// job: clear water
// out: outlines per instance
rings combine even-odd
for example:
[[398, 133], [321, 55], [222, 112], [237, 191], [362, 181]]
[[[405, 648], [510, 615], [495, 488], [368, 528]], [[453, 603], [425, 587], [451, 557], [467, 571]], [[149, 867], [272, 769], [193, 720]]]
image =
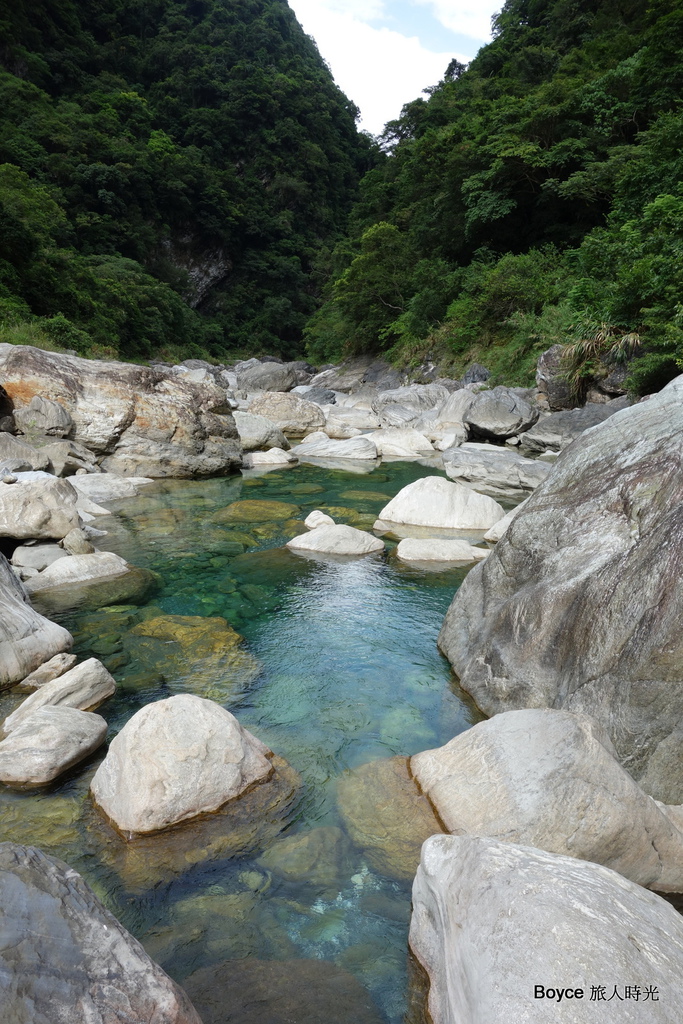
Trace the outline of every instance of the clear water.
[[[142, 604], [81, 608], [57, 616], [75, 635], [79, 655], [100, 657], [120, 684], [117, 695], [100, 709], [110, 724], [110, 739], [142, 705], [187, 690], [218, 700], [302, 775], [302, 789], [287, 809], [284, 836], [323, 826], [341, 826], [335, 795], [337, 777], [360, 764], [440, 745], [478, 720], [437, 649], [435, 640], [446, 610], [464, 575], [464, 570], [422, 571], [398, 562], [388, 541], [388, 554], [352, 560], [309, 559], [282, 548], [312, 508], [330, 509], [335, 519], [368, 528], [384, 503], [410, 481], [436, 470], [418, 464], [394, 462], [368, 475], [311, 467], [206, 481], [160, 481], [96, 524], [109, 531], [99, 545], [159, 574], [157, 587]], [[116, 851], [122, 842], [104, 827], [86, 794], [101, 755], [38, 793], [0, 792], [2, 838], [36, 844], [79, 869], [103, 900], [172, 976], [180, 980], [203, 965], [252, 956], [262, 959], [323, 958], [348, 969], [367, 987], [390, 1024], [403, 1020], [410, 888], [370, 868], [359, 850], [350, 855], [335, 884], [314, 885], [304, 879], [287, 882], [258, 863], [260, 844], [232, 857], [199, 836], [200, 854], [190, 847], [168, 869], [159, 845], [146, 847], [135, 862], [123, 864]], [[179, 653], [176, 645], [130, 633], [140, 620], [164, 614], [224, 617], [243, 637], [259, 668], [222, 677], [211, 660]], [[286, 520], [261, 524], [219, 522], [227, 505], [243, 499], [289, 502], [297, 508]], [[19, 702], [17, 694], [0, 699], [2, 716]]]

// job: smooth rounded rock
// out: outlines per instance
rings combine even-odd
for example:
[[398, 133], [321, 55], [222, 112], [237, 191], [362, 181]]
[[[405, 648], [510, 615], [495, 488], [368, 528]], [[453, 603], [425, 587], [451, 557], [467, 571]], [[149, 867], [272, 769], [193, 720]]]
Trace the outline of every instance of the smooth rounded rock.
[[377, 459], [378, 453], [376, 445], [364, 435], [344, 440], [334, 440], [325, 435], [321, 438], [311, 439], [307, 438], [295, 448], [295, 453], [299, 459], [313, 458], [360, 459]]
[[233, 414], [244, 452], [260, 451], [276, 447], [287, 451], [290, 446], [283, 432], [275, 423], [263, 416], [236, 410]]
[[0, 782], [11, 785], [42, 785], [51, 781], [59, 775], [88, 756], [103, 743], [107, 732], [107, 722], [98, 715], [67, 706], [45, 705], [34, 711], [0, 743]]
[[291, 393], [264, 392], [253, 399], [249, 406], [248, 412], [255, 415], [260, 415], [271, 421], [286, 434], [293, 437], [300, 437], [313, 430], [323, 427], [325, 422], [325, 415], [319, 406]]
[[348, 556], [369, 554], [384, 550], [384, 542], [370, 534], [347, 525], [336, 524], [332, 525], [320, 525], [306, 534], [295, 537], [287, 543], [286, 547], [295, 552], [306, 552]]
[[37, 710], [45, 705], [70, 707], [86, 711], [95, 708], [116, 691], [116, 682], [101, 662], [94, 658], [90, 658], [42, 686], [24, 700], [14, 712], [5, 719], [2, 728], [7, 735], [22, 724]]
[[503, 508], [491, 498], [474, 491], [467, 487], [436, 476], [428, 476], [413, 482], [402, 489], [379, 513], [380, 522], [466, 530], [487, 530], [505, 514]]
[[43, 472], [21, 472], [16, 474], [16, 482], [9, 484], [0, 482], [0, 536], [22, 539], [60, 539], [81, 524], [76, 506], [77, 495], [69, 481], [60, 479]]
[[75, 665], [78, 657], [74, 654], [60, 653], [46, 661], [17, 684], [16, 689], [22, 691], [31, 692], [61, 676]]
[[332, 526], [336, 525], [333, 518], [319, 510], [314, 510], [308, 515], [304, 521], [305, 526], [310, 530], [316, 529], [322, 526]]
[[272, 771], [269, 749], [240, 725], [235, 717], [215, 703], [186, 693], [148, 705], [135, 714], [112, 742], [107, 755], [92, 780], [91, 791], [95, 802], [124, 835], [154, 832], [190, 818], [215, 811], [255, 783], [267, 779]]
[[464, 540], [456, 539], [427, 539], [407, 538], [400, 541], [396, 549], [396, 554], [401, 560], [409, 562], [450, 562], [462, 564], [473, 564], [487, 557], [488, 550], [475, 547]]

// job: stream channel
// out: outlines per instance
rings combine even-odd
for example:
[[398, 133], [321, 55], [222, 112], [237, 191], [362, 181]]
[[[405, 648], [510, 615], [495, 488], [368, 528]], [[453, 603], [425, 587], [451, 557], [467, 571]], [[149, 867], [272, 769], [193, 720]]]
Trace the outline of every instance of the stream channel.
[[[180, 692], [193, 692], [221, 703], [300, 774], [303, 784], [287, 809], [284, 837], [322, 827], [343, 828], [336, 801], [336, 779], [359, 765], [440, 745], [482, 718], [457, 686], [449, 665], [435, 647], [440, 624], [466, 570], [424, 571], [398, 562], [390, 540], [385, 555], [341, 560], [300, 557], [282, 547], [314, 507], [327, 511], [338, 521], [369, 529], [382, 506], [408, 483], [439, 470], [413, 462], [389, 462], [366, 474], [310, 466], [203, 481], [160, 481], [143, 489], [138, 497], [113, 503], [113, 514], [93, 524], [108, 531], [97, 545], [157, 574], [157, 586], [139, 603], [89, 605], [48, 613], [72, 631], [80, 658], [98, 656], [118, 680], [118, 693], [98, 710], [110, 724], [109, 740], [141, 706]], [[351, 972], [368, 990], [389, 1023], [399, 1024], [405, 1013], [410, 886], [369, 866], [361, 851], [347, 847], [334, 879], [284, 878], [258, 861], [275, 837], [252, 833], [229, 849], [203, 836], [194, 848], [184, 825], [183, 841], [175, 850], [173, 832], [129, 853], [91, 805], [86, 790], [104, 751], [90, 761], [36, 792], [0, 792], [0, 838], [39, 846], [79, 870], [105, 904], [176, 981], [209, 964], [252, 957], [260, 960], [325, 959]], [[247, 656], [239, 652], [230, 671], [217, 672], [203, 636], [190, 630], [184, 643], [132, 633], [138, 623], [168, 615], [222, 617], [244, 637]], [[225, 507], [242, 499], [283, 502], [296, 506], [284, 520], [261, 522], [224, 522]], [[0, 699], [0, 715], [8, 714], [21, 698], [15, 693]]]

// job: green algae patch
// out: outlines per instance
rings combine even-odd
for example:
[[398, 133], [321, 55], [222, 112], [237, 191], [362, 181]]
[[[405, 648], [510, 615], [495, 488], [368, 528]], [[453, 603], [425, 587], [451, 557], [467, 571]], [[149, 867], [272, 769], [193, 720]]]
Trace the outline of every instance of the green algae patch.
[[271, 500], [244, 499], [233, 503], [215, 513], [211, 518], [214, 523], [255, 523], [278, 522], [296, 517], [300, 511], [298, 506], [289, 503]]

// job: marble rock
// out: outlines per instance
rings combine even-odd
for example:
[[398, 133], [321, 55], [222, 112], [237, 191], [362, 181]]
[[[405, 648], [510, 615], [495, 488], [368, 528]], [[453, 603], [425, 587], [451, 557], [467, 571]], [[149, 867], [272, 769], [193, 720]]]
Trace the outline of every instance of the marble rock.
[[81, 475], [71, 478], [69, 482], [83, 496], [96, 504], [105, 503], [122, 498], [132, 497], [138, 494], [142, 487], [154, 481], [148, 477], [125, 477], [109, 472], [93, 475]]
[[134, 715], [110, 744], [108, 753], [92, 780], [91, 791], [95, 802], [124, 835], [150, 833], [199, 815], [215, 811], [256, 783], [265, 781], [272, 774], [271, 752], [263, 743], [242, 727], [232, 714], [213, 702], [188, 694], [182, 694], [148, 705]]
[[396, 554], [401, 560], [411, 562], [453, 562], [461, 564], [472, 564], [487, 557], [489, 551], [470, 544], [467, 540], [440, 538], [428, 539], [406, 538], [399, 542], [396, 549]]
[[14, 416], [18, 429], [25, 434], [43, 434], [48, 436], [65, 437], [73, 430], [74, 424], [72, 419], [67, 411], [60, 403], [36, 394], [31, 399], [28, 405], [14, 409]]
[[379, 513], [380, 522], [466, 530], [487, 530], [506, 514], [501, 506], [489, 496], [483, 495], [463, 485], [449, 481], [437, 476], [426, 476], [404, 487]]
[[248, 367], [237, 369], [237, 388], [248, 391], [289, 392], [297, 383], [297, 376], [292, 367], [286, 364], [265, 361]]
[[63, 772], [87, 757], [103, 743], [107, 732], [107, 722], [98, 715], [68, 706], [44, 705], [34, 711], [4, 739], [0, 741], [0, 782], [11, 785], [42, 785], [51, 781]]
[[683, 376], [646, 401], [625, 409], [584, 433], [556, 461], [548, 477], [529, 498], [487, 560], [468, 574], [445, 617], [438, 643], [457, 671], [462, 686], [488, 716], [519, 707], [552, 707], [591, 714], [606, 727], [622, 763], [647, 792], [668, 804], [683, 803], [683, 593], [680, 586], [683, 546], [683, 461]]
[[65, 550], [57, 544], [46, 544], [21, 545], [14, 550], [11, 560], [12, 565], [22, 568], [31, 568], [40, 572], [57, 560], [68, 556], [69, 552]]
[[69, 632], [41, 615], [32, 608], [24, 585], [18, 580], [4, 556], [0, 554], [0, 690], [22, 680], [29, 674], [54, 656], [71, 648], [73, 641]]
[[[683, 919], [668, 902], [603, 866], [486, 838], [438, 835], [426, 840], [413, 886], [409, 945], [429, 978], [428, 1010], [433, 1024], [476, 1021], [491, 1024], [547, 1024], [549, 1020], [578, 1024], [601, 1024], [645, 1020], [650, 1024], [675, 1024], [683, 1018], [683, 990], [679, 982], [683, 965]], [[651, 986], [658, 998], [624, 1001], [625, 986], [637, 986], [643, 999], [646, 986]], [[534, 998], [536, 984], [554, 991], [551, 998]], [[590, 998], [595, 986], [605, 986], [604, 1000]], [[557, 1001], [560, 988], [567, 997]], [[576, 989], [583, 991], [583, 998], [576, 998]], [[616, 985], [621, 1002], [613, 996]]]
[[46, 661], [17, 684], [16, 689], [25, 692], [31, 692], [61, 676], [75, 665], [77, 661], [77, 655], [66, 653], [59, 653]]
[[551, 468], [547, 463], [525, 458], [508, 449], [488, 445], [486, 450], [482, 447], [474, 448], [465, 444], [444, 451], [443, 464], [448, 478], [465, 484], [473, 489], [496, 498], [515, 500], [525, 497], [547, 478]]
[[203, 1024], [183, 990], [152, 961], [143, 948], [103, 906], [79, 874], [68, 865], [34, 848], [7, 842], [0, 844], [0, 902], [3, 908], [3, 941], [0, 945], [0, 974], [2, 978], [3, 1016], [8, 1024], [120, 1024], [124, 1021], [160, 1024]]
[[367, 434], [367, 438], [374, 443], [380, 456], [406, 457], [410, 458], [421, 455], [426, 451], [431, 452], [432, 448], [431, 442], [425, 435], [414, 429], [383, 429]]
[[363, 531], [347, 525], [339, 524], [332, 525], [319, 525], [307, 533], [293, 538], [286, 545], [290, 550], [296, 553], [314, 553], [349, 556], [369, 554], [384, 550], [384, 542], [378, 538]]
[[90, 658], [70, 669], [57, 678], [41, 686], [21, 703], [17, 709], [5, 719], [2, 728], [8, 735], [24, 723], [40, 708], [47, 706], [69, 707], [85, 711], [96, 708], [116, 691], [116, 682], [101, 662], [94, 658]]
[[319, 510], [314, 510], [308, 515], [304, 521], [305, 526], [310, 530], [312, 530], [322, 526], [334, 526], [335, 522], [333, 518]]
[[529, 709], [500, 714], [467, 730], [439, 749], [424, 751], [411, 757], [411, 770], [422, 791], [428, 796], [447, 829], [454, 834], [479, 835], [603, 864], [639, 884], [660, 891], [683, 892], [683, 834], [651, 796], [646, 795], [616, 760], [612, 745], [604, 729], [588, 716], [547, 709]]
[[27, 589], [30, 594], [64, 585], [79, 584], [125, 575], [132, 569], [124, 559], [112, 552], [95, 552], [89, 554], [75, 555], [52, 562], [48, 567], [27, 583]]
[[325, 435], [323, 437], [307, 438], [295, 448], [295, 453], [299, 459], [314, 458], [378, 459], [378, 450], [373, 441], [364, 436], [360, 436], [344, 440], [334, 440]]
[[268, 466], [289, 465], [297, 462], [297, 456], [292, 452], [284, 450], [278, 447], [274, 447], [264, 451], [254, 451], [243, 456], [242, 464], [244, 469], [257, 468], [263, 466]]
[[4, 471], [18, 472], [33, 471], [50, 471], [50, 459], [47, 453], [4, 431], [0, 431], [0, 468]]
[[251, 402], [248, 410], [250, 414], [263, 416], [274, 424], [287, 435], [293, 437], [301, 437], [312, 430], [323, 428], [325, 421], [325, 416], [319, 405], [289, 393], [264, 392], [255, 397]]
[[234, 416], [243, 450], [245, 452], [261, 451], [275, 447], [284, 450], [288, 450], [290, 445], [281, 428], [264, 416], [236, 410], [233, 414]]
[[513, 520], [526, 504], [527, 498], [505, 514], [505, 516], [491, 527], [484, 535], [484, 540], [491, 543], [496, 543], [503, 537]]
[[474, 400], [463, 417], [463, 422], [469, 427], [471, 432], [479, 437], [502, 439], [519, 434], [529, 429], [539, 418], [540, 410], [527, 401], [512, 388], [499, 386], [487, 391], [481, 391], [474, 396]]
[[77, 494], [69, 481], [56, 478], [46, 472], [17, 472], [15, 483], [0, 482], [0, 537], [11, 537], [17, 539], [60, 539], [73, 529], [81, 525], [76, 505]]

